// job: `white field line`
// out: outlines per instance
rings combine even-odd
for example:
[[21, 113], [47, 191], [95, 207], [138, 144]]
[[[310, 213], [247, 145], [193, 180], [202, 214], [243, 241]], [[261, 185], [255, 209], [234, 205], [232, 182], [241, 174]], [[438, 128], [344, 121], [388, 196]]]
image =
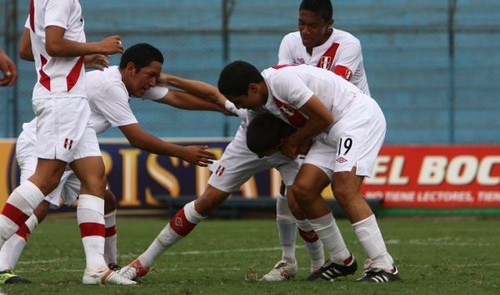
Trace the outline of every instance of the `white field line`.
[[[484, 243], [456, 241], [452, 241], [445, 239], [435, 239], [413, 240], [406, 241], [396, 240], [387, 240], [386, 244], [429, 246], [468, 247], [472, 246], [477, 247], [485, 247], [498, 246], [490, 243]], [[244, 253], [267, 252], [281, 251], [281, 247], [266, 247], [264, 248], [246, 248], [222, 250], [194, 251], [184, 251], [180, 252], [172, 251], [167, 251], [162, 254], [163, 256], [196, 255], [214, 255], [226, 253]], [[60, 263], [68, 260], [68, 258], [63, 257], [54, 259], [44, 260], [21, 261], [17, 264], [24, 265], [32, 265], [47, 264]], [[462, 267], [495, 266], [500, 266], [500, 263], [493, 263], [491, 264], [483, 264], [473, 265], [469, 264], [465, 265], [453, 265], [456, 267]], [[120, 255], [120, 259], [130, 260], [136, 258], [139, 254], [128, 254], [124, 255]], [[412, 267], [430, 267], [430, 265], [415, 265]], [[305, 248], [301, 245], [298, 245], [297, 249]], [[73, 270], [77, 272], [82, 270]], [[232, 268], [228, 268], [228, 270], [232, 270]], [[233, 269], [237, 271], [237, 268]]]

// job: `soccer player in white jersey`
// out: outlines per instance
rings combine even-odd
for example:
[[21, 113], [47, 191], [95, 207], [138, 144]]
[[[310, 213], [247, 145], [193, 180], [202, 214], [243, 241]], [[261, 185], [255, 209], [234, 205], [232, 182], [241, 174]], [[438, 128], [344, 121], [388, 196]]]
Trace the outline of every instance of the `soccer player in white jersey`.
[[[112, 127], [119, 127], [132, 145], [143, 150], [162, 155], [176, 156], [193, 164], [206, 166], [208, 160], [214, 159], [214, 155], [207, 151], [205, 146], [182, 146], [166, 142], [142, 130], [129, 105], [130, 96], [139, 97], [185, 109], [221, 111], [227, 114], [230, 113], [207, 100], [216, 100], [220, 94], [215, 87], [198, 81], [188, 80], [161, 73], [158, 81], [163, 84], [174, 84], [181, 90], [158, 87], [149, 88], [153, 80], [158, 78], [158, 68], [155, 63], [163, 64], [163, 56], [159, 50], [148, 44], [141, 43], [130, 47], [122, 55], [120, 66], [115, 66], [99, 71], [87, 72], [87, 91], [92, 113], [90, 121], [97, 133], [101, 133]], [[77, 200], [80, 183], [72, 170], [66, 170], [58, 187], [45, 198], [28, 220], [3, 246], [0, 251], [0, 270], [12, 270], [17, 262], [29, 235], [47, 214], [50, 207], [57, 208], [63, 201], [67, 206], [72, 204]], [[36, 128], [37, 118], [23, 125], [23, 131], [18, 138], [16, 146], [16, 157], [21, 169], [21, 184], [33, 173], [37, 160], [34, 154], [34, 144], [36, 140]], [[107, 265], [116, 265], [116, 232], [115, 228], [116, 212], [116, 200], [109, 188], [106, 192], [105, 224], [106, 228], [106, 244], [104, 255]], [[25, 283], [30, 282], [11, 273], [8, 279], [0, 283]], [[196, 92], [200, 97], [182, 90], [183, 88]], [[25, 34], [21, 43], [28, 47]], [[22, 55], [26, 59], [30, 58], [29, 53]], [[26, 53], [30, 48], [23, 48]]]
[[[171, 217], [167, 225], [157, 236], [146, 250], [130, 263], [118, 271], [128, 278], [133, 279], [146, 275], [151, 267], [161, 254], [189, 234], [199, 222], [205, 219], [223, 202], [234, 192], [238, 191], [243, 184], [251, 177], [259, 172], [275, 168], [280, 172], [285, 185], [291, 185], [300, 165], [299, 161], [292, 160], [278, 153], [269, 157], [261, 158], [249, 150], [246, 143], [247, 115], [246, 109], [237, 110], [234, 105], [224, 98], [226, 108], [240, 117], [242, 121], [233, 139], [225, 149], [221, 159], [215, 162], [211, 168], [213, 172], [209, 179], [207, 187], [200, 197], [188, 203]], [[301, 220], [297, 225], [303, 232], [308, 233], [313, 231], [308, 220]]]
[[110, 284], [131, 285], [136, 283], [110, 270], [104, 260], [104, 193], [106, 184], [104, 172], [104, 166], [95, 132], [89, 125], [90, 107], [86, 98], [84, 68], [84, 55], [97, 54], [109, 55], [124, 52], [118, 35], [108, 37], [99, 42], [86, 43], [82, 10], [78, 0], [31, 0], [29, 12], [29, 24], [37, 81], [34, 87], [32, 99], [33, 109], [37, 117], [37, 138], [35, 149], [38, 159], [37, 166], [34, 174], [11, 193], [0, 215], [0, 247], [23, 225], [36, 207], [52, 190], [56, 188], [68, 163], [78, 176], [81, 184], [77, 214], [86, 260], [86, 266], [82, 280], [83, 284]]
[[308, 278], [312, 281], [321, 278], [332, 281], [342, 273], [352, 273], [356, 263], [354, 257], [347, 248], [328, 205], [321, 195], [322, 190], [330, 184], [337, 201], [351, 222], [358, 240], [368, 256], [363, 275], [357, 280], [364, 282], [385, 282], [399, 280], [399, 274], [392, 257], [388, 252], [375, 216], [360, 191], [361, 184], [364, 178], [371, 175], [374, 163], [384, 140], [386, 129], [386, 122], [382, 111], [375, 100], [350, 83], [330, 71], [307, 65], [277, 66], [260, 72], [252, 65], [243, 61], [236, 61], [226, 66], [221, 72], [218, 83], [219, 91], [238, 108], [271, 113], [298, 129], [282, 142], [281, 153], [292, 159], [297, 158], [299, 146], [313, 140], [315, 141], [308, 152], [291, 188], [294, 200], [310, 221], [313, 229], [317, 233], [325, 248], [329, 250], [330, 260]]
[[[370, 95], [369, 89], [363, 63], [362, 51], [360, 41], [351, 34], [333, 27], [333, 8], [330, 0], [303, 0], [299, 7], [299, 15], [298, 24], [299, 30], [285, 35], [280, 44], [278, 56], [278, 64], [305, 64], [330, 70], [352, 83], [362, 90], [365, 94]], [[288, 206], [285, 194], [281, 194], [277, 199], [276, 211], [277, 225], [279, 239], [282, 249], [282, 257], [268, 273], [261, 278], [262, 281], [282, 281], [294, 276], [298, 271], [297, 261], [295, 257], [296, 233], [296, 223]], [[314, 233], [305, 233], [299, 229], [299, 233], [311, 258], [311, 270], [317, 269], [324, 263], [322, 243]]]

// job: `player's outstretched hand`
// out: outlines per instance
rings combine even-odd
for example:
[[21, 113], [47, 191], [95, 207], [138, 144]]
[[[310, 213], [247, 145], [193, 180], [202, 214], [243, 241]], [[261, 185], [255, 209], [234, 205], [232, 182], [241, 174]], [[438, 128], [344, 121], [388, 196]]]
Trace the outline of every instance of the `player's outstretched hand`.
[[184, 150], [184, 154], [181, 158], [186, 161], [192, 164], [194, 164], [203, 167], [207, 167], [214, 159], [215, 161], [215, 155], [209, 151], [208, 150], [208, 146], [186, 146]]
[[114, 35], [108, 37], [104, 39], [99, 42], [100, 48], [100, 54], [106, 55], [110, 55], [118, 53], [123, 53], [124, 49], [122, 44], [121, 39], [118, 35]]

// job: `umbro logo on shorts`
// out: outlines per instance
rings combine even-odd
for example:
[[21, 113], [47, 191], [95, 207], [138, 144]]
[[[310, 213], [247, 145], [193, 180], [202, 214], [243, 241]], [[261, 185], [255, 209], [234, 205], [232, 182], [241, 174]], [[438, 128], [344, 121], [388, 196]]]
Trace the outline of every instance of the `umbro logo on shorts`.
[[344, 163], [348, 161], [348, 160], [343, 157], [340, 157], [335, 160], [339, 163]]
[[73, 140], [66, 138], [64, 142], [64, 149], [69, 150], [72, 148]]

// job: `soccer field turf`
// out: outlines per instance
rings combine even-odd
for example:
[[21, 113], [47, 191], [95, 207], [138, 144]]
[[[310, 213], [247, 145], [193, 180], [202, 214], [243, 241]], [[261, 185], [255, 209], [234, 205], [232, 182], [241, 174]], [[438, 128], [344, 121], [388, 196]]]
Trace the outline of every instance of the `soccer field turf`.
[[[274, 220], [269, 219], [225, 220], [207, 220], [198, 225], [190, 235], [164, 253], [157, 261], [150, 273], [136, 286], [82, 286], [81, 282], [84, 266], [84, 256], [75, 218], [47, 220], [33, 233], [17, 267], [16, 274], [34, 280], [33, 284], [0, 286], [1, 294], [106, 294], [333, 294], [500, 294], [500, 228], [498, 219], [450, 219], [392, 218], [378, 219], [389, 250], [394, 257], [399, 268], [402, 280], [398, 282], [379, 285], [356, 283], [355, 279], [361, 275], [365, 255], [346, 219], [340, 219], [338, 223], [348, 246], [357, 258], [360, 266], [355, 275], [330, 283], [325, 281], [305, 282], [309, 269], [309, 262], [299, 237], [297, 253], [299, 264], [299, 273], [293, 280], [279, 283], [262, 283], [257, 280], [272, 268], [281, 255]], [[142, 253], [167, 222], [165, 218], [140, 218], [118, 217], [118, 246], [120, 263], [125, 264]]]

